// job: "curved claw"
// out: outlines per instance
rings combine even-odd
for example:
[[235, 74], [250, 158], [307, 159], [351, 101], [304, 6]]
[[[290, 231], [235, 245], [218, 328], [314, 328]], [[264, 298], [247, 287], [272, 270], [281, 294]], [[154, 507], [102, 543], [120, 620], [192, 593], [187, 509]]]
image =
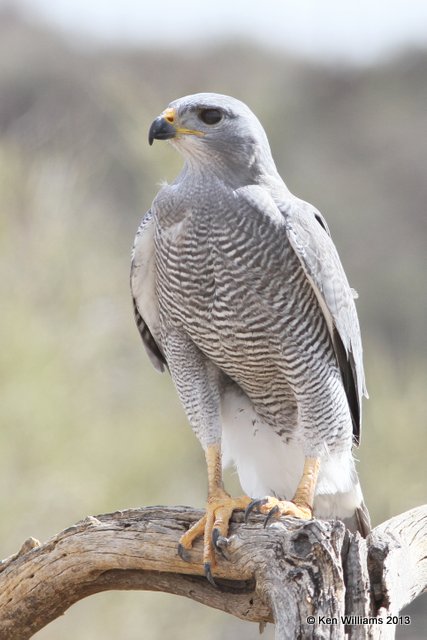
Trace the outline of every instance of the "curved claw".
[[220, 533], [219, 529], [215, 527], [212, 531], [212, 542], [214, 547], [218, 546], [217, 545], [218, 538], [220, 537]]
[[212, 575], [211, 569], [211, 565], [209, 562], [205, 562], [207, 563], [204, 563], [204, 570], [206, 578], [213, 587], [218, 588], [218, 586], [214, 579]]
[[221, 554], [224, 558], [224, 559], [228, 560], [227, 556], [224, 553], [224, 548], [226, 548], [228, 544], [228, 538], [225, 537], [220, 535], [220, 532], [218, 528], [214, 528], [212, 532], [212, 541], [213, 545]]
[[245, 513], [244, 518], [245, 524], [247, 524], [249, 517], [252, 512], [252, 511], [257, 510], [262, 506], [267, 503], [268, 499], [266, 498], [261, 498], [263, 499], [258, 499], [252, 500], [245, 510]]
[[277, 504], [275, 506], [271, 508], [264, 521], [263, 528], [266, 528], [271, 519], [275, 516], [280, 513], [280, 510]]
[[186, 562], [190, 562], [191, 560], [190, 555], [187, 549], [180, 543], [179, 542], [177, 550], [178, 554], [182, 560]]

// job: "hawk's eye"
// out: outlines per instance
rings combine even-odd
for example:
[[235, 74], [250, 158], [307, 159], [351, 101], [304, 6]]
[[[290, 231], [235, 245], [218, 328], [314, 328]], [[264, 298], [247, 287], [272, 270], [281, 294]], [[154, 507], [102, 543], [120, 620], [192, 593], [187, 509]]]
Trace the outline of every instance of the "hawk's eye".
[[222, 118], [222, 112], [218, 109], [212, 108], [208, 108], [200, 111], [199, 113], [199, 117], [205, 124], [209, 125], [213, 125], [219, 123]]

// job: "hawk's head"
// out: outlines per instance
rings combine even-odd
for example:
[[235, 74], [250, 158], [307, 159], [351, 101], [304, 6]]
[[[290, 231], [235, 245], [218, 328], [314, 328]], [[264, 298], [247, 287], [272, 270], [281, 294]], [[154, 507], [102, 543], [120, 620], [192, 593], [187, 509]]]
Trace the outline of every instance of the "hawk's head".
[[207, 163], [224, 169], [238, 166], [253, 169], [257, 167], [258, 171], [271, 173], [275, 169], [266, 135], [258, 119], [244, 103], [234, 98], [224, 95], [212, 93], [200, 93], [181, 98], [172, 102], [152, 124], [149, 131], [149, 144], [153, 143], [154, 139], [169, 140], [190, 163]]

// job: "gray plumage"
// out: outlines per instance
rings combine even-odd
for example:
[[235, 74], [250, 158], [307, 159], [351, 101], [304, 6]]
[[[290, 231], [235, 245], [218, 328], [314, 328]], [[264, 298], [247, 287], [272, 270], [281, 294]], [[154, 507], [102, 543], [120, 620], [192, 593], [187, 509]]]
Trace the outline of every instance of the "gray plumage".
[[[366, 534], [370, 524], [351, 454], [352, 444], [360, 441], [362, 395], [366, 395], [359, 325], [352, 292], [324, 219], [314, 207], [292, 195], [278, 175], [263, 128], [247, 106], [231, 97], [214, 94], [198, 94], [171, 102], [179, 126], [170, 143], [185, 157], [184, 169], [172, 184], [163, 186], [142, 222], [136, 236], [132, 261], [131, 284], [138, 327], [152, 363], [161, 371], [167, 365], [193, 429], [204, 447], [222, 440], [223, 456], [236, 465], [242, 487], [252, 498], [268, 495], [291, 499], [301, 476], [305, 456], [320, 456], [321, 464], [313, 511], [319, 517], [344, 519], [349, 527]], [[207, 109], [220, 114], [220, 121], [208, 125], [204, 120]]]

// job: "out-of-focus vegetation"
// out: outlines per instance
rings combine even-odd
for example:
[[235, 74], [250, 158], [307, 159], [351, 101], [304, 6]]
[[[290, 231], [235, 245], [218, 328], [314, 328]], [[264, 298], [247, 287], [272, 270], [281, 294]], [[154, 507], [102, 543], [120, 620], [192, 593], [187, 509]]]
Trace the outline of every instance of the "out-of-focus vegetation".
[[[326, 215], [350, 279], [360, 294], [358, 305], [364, 337], [370, 401], [365, 403], [364, 438], [358, 454], [363, 487], [375, 523], [426, 500], [427, 341], [425, 337], [427, 310], [426, 264], [427, 228], [427, 52], [413, 52], [380, 67], [366, 70], [315, 66], [257, 49], [247, 43], [229, 43], [207, 50], [93, 50], [68, 43], [58, 35], [5, 13], [0, 16], [0, 421], [0, 512], [0, 556], [12, 554], [29, 534], [42, 540], [86, 515], [146, 504], [204, 504], [206, 481], [202, 453], [184, 418], [169, 377], [158, 375], [147, 361], [134, 324], [128, 289], [130, 247], [139, 219], [149, 206], [161, 178], [172, 178], [181, 161], [166, 144], [148, 147], [146, 137], [149, 123], [174, 97], [206, 90], [232, 94], [250, 104], [265, 125], [279, 169], [292, 191], [317, 205]], [[75, 606], [66, 616], [38, 634], [40, 640], [82, 638], [243, 638], [259, 637], [256, 628], [189, 602], [159, 594], [101, 594]], [[416, 638], [415, 624], [400, 637]]]

